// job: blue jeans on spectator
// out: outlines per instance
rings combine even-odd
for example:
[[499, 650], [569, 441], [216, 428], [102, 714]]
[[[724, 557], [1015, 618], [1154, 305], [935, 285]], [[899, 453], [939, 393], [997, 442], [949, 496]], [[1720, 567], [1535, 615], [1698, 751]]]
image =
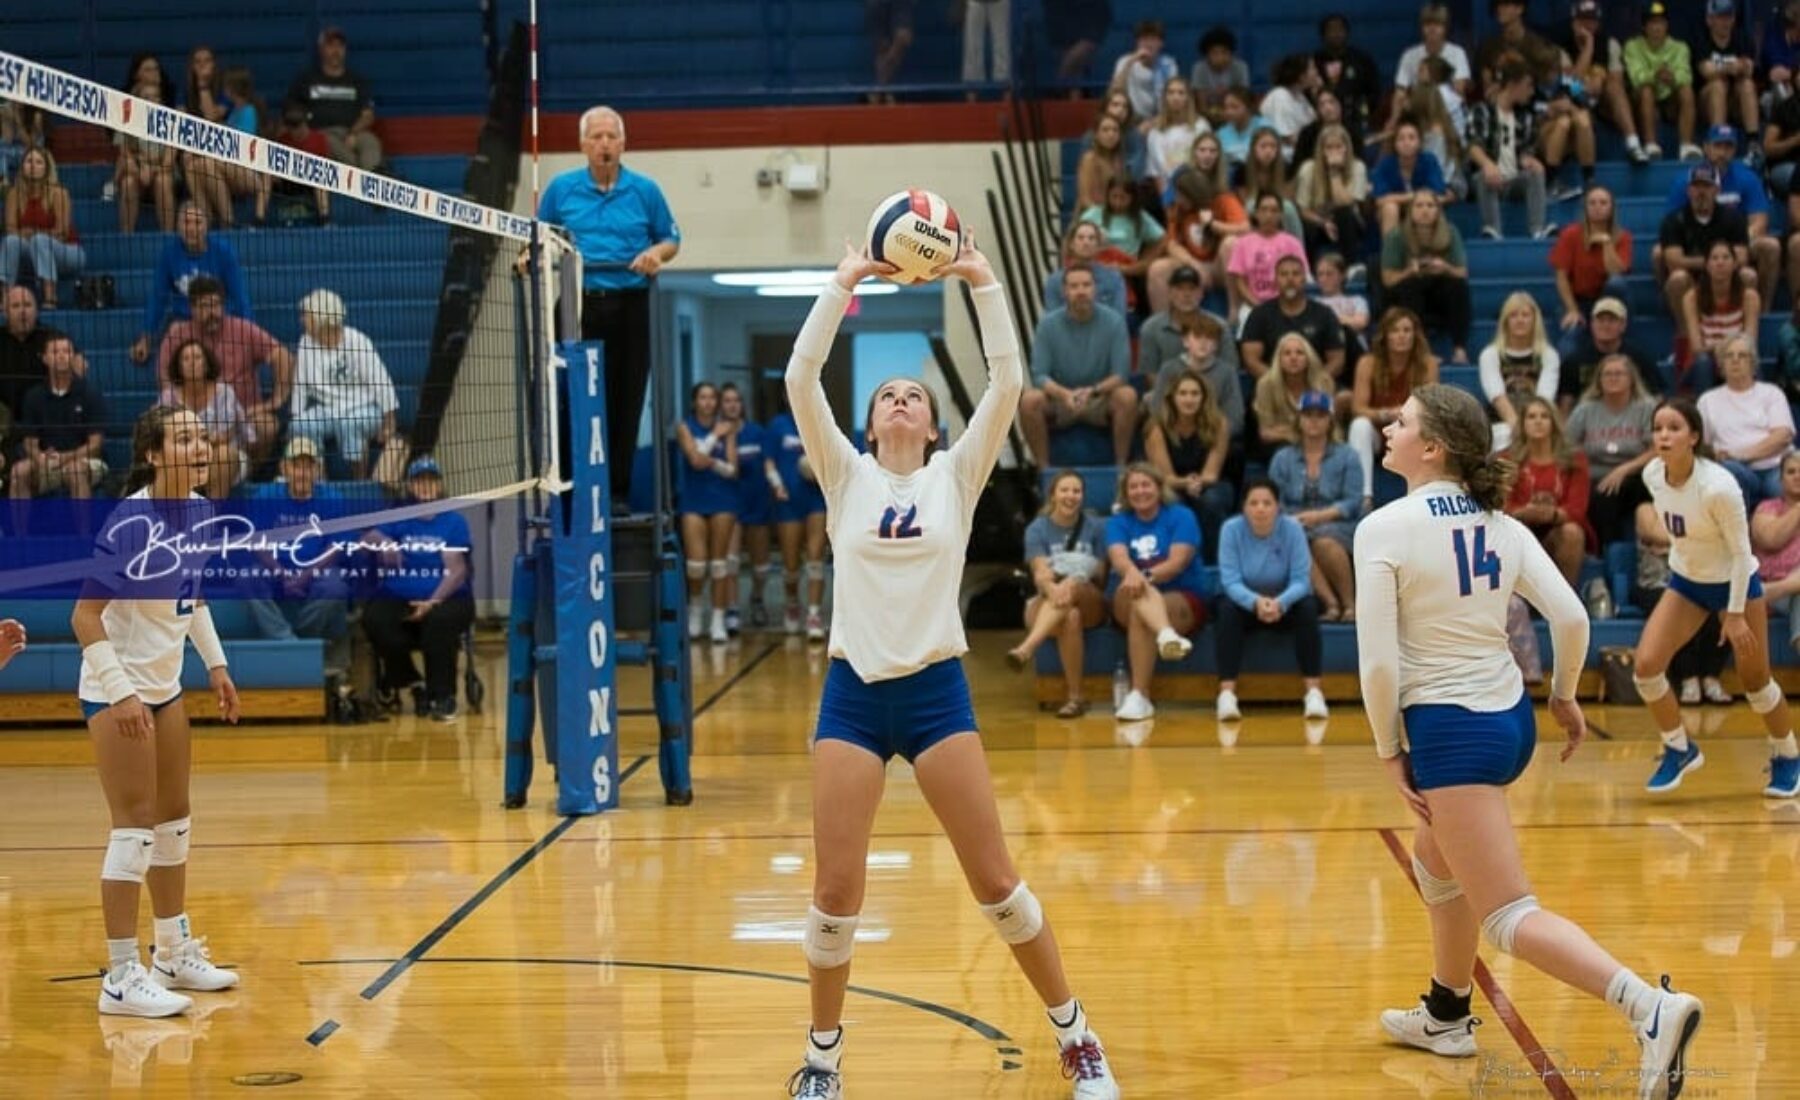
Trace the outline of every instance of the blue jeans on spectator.
[[319, 638], [325, 640], [324, 670], [328, 673], [345, 673], [350, 668], [349, 602], [346, 586], [326, 583], [314, 586], [314, 592], [299, 598], [255, 598], [245, 600], [246, 608], [261, 637], [271, 640], [292, 641], [301, 638]]
[[295, 412], [290, 422], [291, 433], [311, 440], [323, 450], [327, 439], [335, 439], [345, 460], [360, 469], [365, 459], [369, 442], [381, 427], [383, 415], [376, 404], [370, 402], [346, 411], [331, 411], [325, 408], [316, 408]]
[[[1577, 349], [1586, 330], [1589, 317], [1598, 298], [1586, 299], [1577, 297], [1577, 304], [1581, 317], [1580, 323], [1562, 331], [1556, 345], [1560, 357], [1565, 360], [1569, 359]], [[1613, 297], [1630, 306], [1629, 284], [1624, 276], [1611, 276], [1605, 280], [1600, 297]]]
[[1771, 195], [1777, 202], [1789, 196], [1790, 184], [1798, 165], [1792, 162], [1768, 166], [1767, 179]]
[[1657, 365], [1664, 384], [1664, 394], [1674, 395], [1677, 391], [1696, 398], [1714, 387], [1718, 382], [1718, 370], [1713, 357], [1709, 354], [1701, 354], [1693, 357], [1685, 373], [1681, 375], [1678, 382], [1672, 359], [1659, 360]]
[[10, 234], [0, 241], [0, 282], [9, 285], [19, 281], [18, 277], [21, 257], [29, 256], [37, 280], [56, 284], [63, 277], [79, 273], [85, 265], [85, 251], [80, 245], [62, 242], [45, 233], [39, 232], [28, 238]]
[[1780, 463], [1763, 471], [1754, 469], [1748, 464], [1737, 460], [1725, 460], [1720, 463], [1737, 481], [1745, 498], [1746, 513], [1753, 511], [1762, 500], [1774, 497], [1780, 497], [1782, 493]]

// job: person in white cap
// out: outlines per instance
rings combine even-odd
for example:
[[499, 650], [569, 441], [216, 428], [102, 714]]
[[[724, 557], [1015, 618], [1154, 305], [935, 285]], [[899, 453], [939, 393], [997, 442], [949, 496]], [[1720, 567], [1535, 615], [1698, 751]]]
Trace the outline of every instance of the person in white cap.
[[396, 435], [397, 399], [390, 374], [370, 339], [346, 323], [346, 309], [340, 296], [328, 289], [316, 289], [301, 299], [300, 310], [304, 333], [299, 343], [290, 428], [293, 437], [304, 437], [321, 446], [333, 439], [359, 480], [368, 474], [368, 443], [372, 440], [386, 447]]

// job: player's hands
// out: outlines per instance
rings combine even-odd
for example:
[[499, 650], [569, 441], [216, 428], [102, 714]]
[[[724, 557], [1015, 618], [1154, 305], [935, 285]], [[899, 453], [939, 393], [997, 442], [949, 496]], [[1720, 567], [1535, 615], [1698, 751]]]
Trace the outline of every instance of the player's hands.
[[1549, 710], [1552, 717], [1564, 731], [1567, 739], [1559, 760], [1566, 762], [1577, 750], [1585, 739], [1586, 729], [1585, 717], [1577, 700], [1565, 700], [1552, 696], [1549, 702]]
[[23, 651], [27, 645], [26, 630], [20, 622], [14, 619], [0, 620], [0, 668], [4, 668], [14, 656]]
[[1747, 659], [1755, 657], [1759, 651], [1758, 639], [1748, 625], [1744, 613], [1721, 613], [1721, 645], [1729, 644], [1737, 655], [1740, 664]]
[[878, 276], [890, 276], [899, 272], [895, 265], [875, 261], [869, 256], [866, 247], [859, 248], [846, 240], [845, 256], [839, 263], [834, 276], [835, 283], [846, 292], [852, 291], [857, 284], [867, 278]]
[[1383, 761], [1390, 779], [1410, 809], [1423, 821], [1429, 825], [1431, 819], [1430, 808], [1422, 794], [1415, 787], [1411, 771], [1409, 754], [1404, 751]]
[[107, 711], [113, 718], [115, 726], [121, 736], [131, 740], [143, 740], [148, 738], [154, 729], [150, 713], [139, 697], [134, 694], [110, 706]]
[[973, 229], [964, 229], [958, 254], [954, 260], [937, 268], [935, 273], [938, 277], [955, 276], [962, 278], [972, 287], [995, 285], [998, 281], [987, 258], [975, 247]]
[[239, 699], [236, 687], [224, 665], [209, 670], [210, 685], [216, 695], [221, 716], [229, 723], [236, 724], [239, 719]]

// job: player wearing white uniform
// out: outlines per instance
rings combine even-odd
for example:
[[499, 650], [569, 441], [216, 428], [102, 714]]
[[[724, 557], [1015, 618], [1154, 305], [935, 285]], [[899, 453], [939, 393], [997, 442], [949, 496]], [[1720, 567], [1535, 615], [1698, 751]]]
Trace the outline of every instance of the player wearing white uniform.
[[788, 1081], [790, 1094], [810, 1100], [841, 1098], [842, 1009], [865, 886], [866, 854], [889, 760], [896, 752], [912, 763], [917, 783], [953, 845], [972, 892], [1047, 1007], [1077, 1100], [1115, 1100], [1120, 1095], [1101, 1046], [1065, 978], [1056, 942], [1038, 901], [1015, 871], [1005, 840], [960, 658], [967, 649], [956, 600], [975, 504], [1002, 447], [1024, 383], [1018, 343], [1002, 288], [984, 257], [968, 245], [940, 274], [960, 276], [971, 284], [990, 381], [961, 441], [938, 452], [937, 409], [930, 391], [914, 379], [891, 379], [877, 388], [868, 411], [868, 454], [860, 453], [836, 427], [819, 375], [857, 282], [892, 269], [849, 251], [808, 316], [787, 369], [786, 386], [798, 432], [824, 495], [836, 567], [827, 676], [814, 741], [814, 886], [803, 941], [811, 985], [811, 1020], [804, 1063]]
[[1579, 926], [1540, 907], [1526, 880], [1506, 801], [1506, 789], [1528, 766], [1536, 741], [1535, 714], [1507, 645], [1506, 608], [1516, 590], [1550, 621], [1555, 659], [1549, 710], [1567, 734], [1564, 761], [1578, 748], [1586, 729], [1574, 694], [1589, 642], [1586, 613], [1549, 556], [1524, 526], [1501, 511], [1511, 472], [1508, 464], [1491, 456], [1491, 430], [1486, 412], [1473, 396], [1451, 386], [1418, 386], [1387, 429], [1384, 465], [1407, 480], [1408, 495], [1365, 518], [1356, 533], [1357, 627], [1363, 696], [1378, 749], [1390, 776], [1418, 819], [1412, 867], [1431, 918], [1435, 973], [1419, 1007], [1383, 1012], [1380, 1024], [1397, 1041], [1452, 1057], [1475, 1054], [1470, 998], [1479, 937], [1569, 985], [1606, 1000], [1629, 1019], [1641, 1048], [1639, 1097], [1659, 1099], [1680, 1095], [1687, 1047], [1701, 1020], [1701, 1003], [1691, 995], [1652, 987], [1609, 955]]
[[1686, 734], [1666, 674], [1672, 658], [1714, 613], [1720, 614], [1723, 639], [1731, 645], [1749, 706], [1762, 718], [1770, 743], [1770, 781], [1762, 792], [1773, 799], [1800, 796], [1800, 755], [1783, 691], [1771, 677], [1764, 643], [1768, 636], [1768, 612], [1757, 570], [1741, 488], [1731, 474], [1706, 456], [1702, 417], [1693, 402], [1680, 398], [1663, 401], [1653, 413], [1652, 445], [1657, 456], [1644, 467], [1643, 480], [1671, 537], [1670, 582], [1643, 629], [1634, 659], [1634, 680], [1662, 735], [1663, 755], [1646, 788], [1653, 793], [1676, 789], [1686, 773], [1703, 765], [1705, 756]]
[[[235, 723], [239, 704], [209, 609], [197, 597], [198, 579], [184, 574], [197, 560], [183, 554], [173, 564], [149, 542], [148, 523], [164, 524], [157, 541], [164, 547], [196, 512], [194, 487], [205, 483], [211, 455], [205, 429], [191, 411], [160, 406], [141, 416], [134, 431], [132, 492], [109, 519], [98, 548], [112, 557], [105, 574], [89, 580], [75, 606], [71, 624], [83, 654], [79, 691], [113, 825], [102, 869], [101, 896], [109, 959], [97, 1002], [102, 1014], [157, 1017], [185, 1012], [193, 1002], [175, 989], [217, 991], [237, 985], [237, 973], [212, 966], [203, 939], [192, 937], [185, 912], [186, 864], [191, 822], [189, 804], [190, 732], [180, 687], [184, 647], [189, 638], [205, 664], [223, 716]], [[152, 897], [155, 943], [152, 971], [142, 967], [136, 934], [140, 886], [147, 883]]]

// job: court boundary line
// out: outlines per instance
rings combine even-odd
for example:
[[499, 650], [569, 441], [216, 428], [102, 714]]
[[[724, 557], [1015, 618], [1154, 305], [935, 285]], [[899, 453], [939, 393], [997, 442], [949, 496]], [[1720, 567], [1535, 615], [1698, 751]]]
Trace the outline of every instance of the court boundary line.
[[741, 664], [739, 668], [704, 701], [695, 708], [694, 719], [698, 719], [752, 673], [762, 662], [782, 647], [782, 642], [769, 640], [760, 652]]
[[[1556, 1100], [1577, 1100], [1576, 1096], [1549, 1054], [1535, 1036], [1516, 1007], [1479, 955], [1473, 967], [1473, 977], [1509, 1034], [1533, 1068], [1548, 1093]], [[1417, 895], [1419, 888], [1411, 864], [1411, 856], [1392, 828], [1384, 827], [1376, 831]]]

